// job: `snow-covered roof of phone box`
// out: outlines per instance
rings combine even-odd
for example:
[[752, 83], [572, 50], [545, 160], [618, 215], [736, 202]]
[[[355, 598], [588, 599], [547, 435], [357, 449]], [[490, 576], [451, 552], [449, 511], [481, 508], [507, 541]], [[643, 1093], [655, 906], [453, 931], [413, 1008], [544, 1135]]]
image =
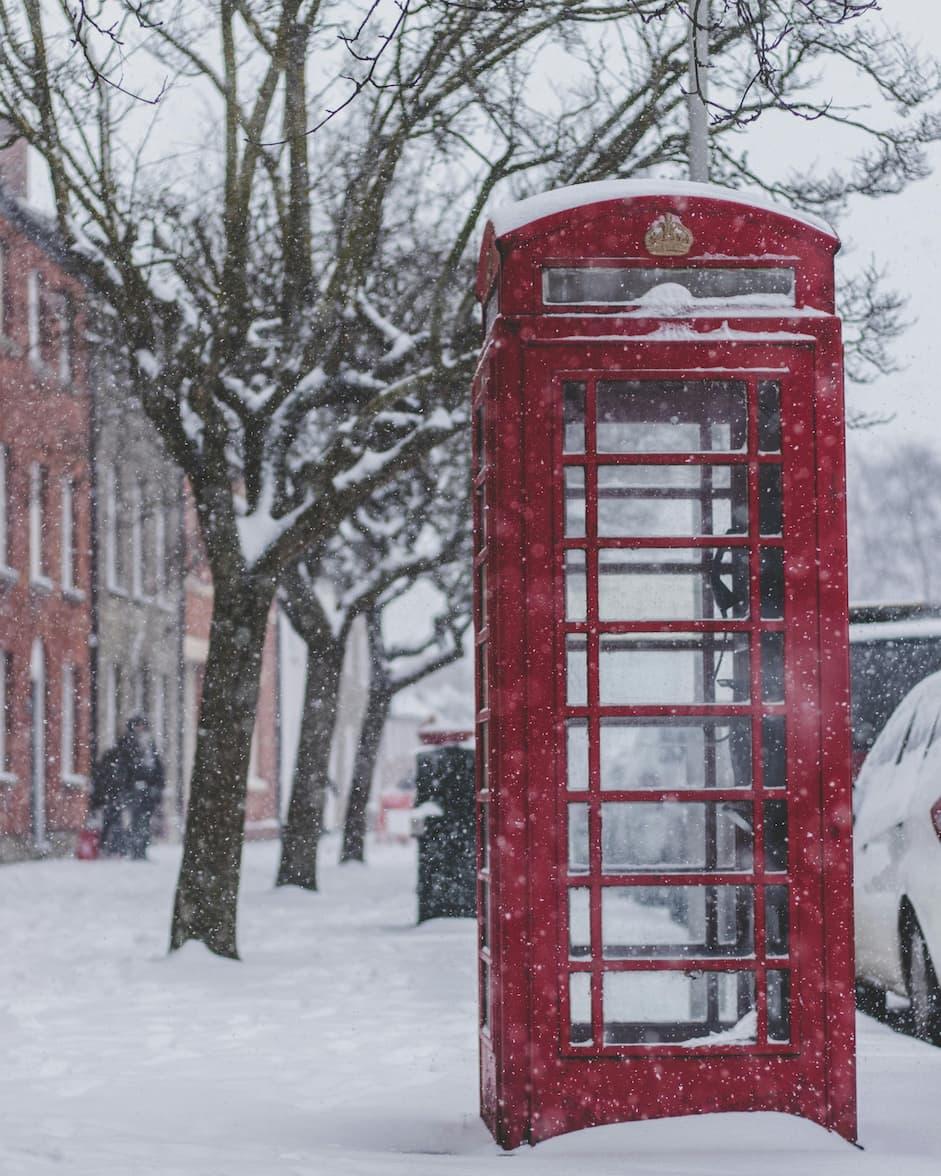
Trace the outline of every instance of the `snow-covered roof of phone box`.
[[838, 236], [827, 222], [813, 215], [771, 200], [767, 195], [759, 191], [732, 189], [716, 184], [654, 180], [601, 181], [563, 187], [496, 207], [490, 217], [498, 238], [533, 222], [560, 212], [596, 203], [642, 197], [661, 196], [687, 198], [696, 197], [727, 201], [762, 210], [774, 212], [805, 224], [834, 238]]

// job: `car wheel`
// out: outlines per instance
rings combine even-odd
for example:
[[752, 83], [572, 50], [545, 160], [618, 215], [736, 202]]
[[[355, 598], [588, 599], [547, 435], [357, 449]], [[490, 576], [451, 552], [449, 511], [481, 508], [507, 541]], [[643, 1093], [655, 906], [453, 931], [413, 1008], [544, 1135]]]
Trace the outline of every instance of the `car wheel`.
[[887, 1005], [887, 995], [885, 990], [868, 981], [857, 978], [855, 988], [856, 1004], [859, 1011], [869, 1016], [882, 1020], [886, 1019]]
[[914, 1034], [920, 1039], [936, 1044], [941, 1044], [941, 988], [922, 930], [913, 918], [909, 939], [907, 980]]

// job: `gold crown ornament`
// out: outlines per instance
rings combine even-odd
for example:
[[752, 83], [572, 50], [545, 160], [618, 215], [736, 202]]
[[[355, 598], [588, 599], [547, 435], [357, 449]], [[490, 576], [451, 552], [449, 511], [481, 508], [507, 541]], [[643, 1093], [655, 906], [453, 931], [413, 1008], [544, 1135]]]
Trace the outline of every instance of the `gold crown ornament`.
[[682, 256], [688, 254], [694, 242], [693, 234], [680, 220], [675, 214], [668, 212], [656, 218], [645, 233], [645, 245], [649, 253], [660, 256]]

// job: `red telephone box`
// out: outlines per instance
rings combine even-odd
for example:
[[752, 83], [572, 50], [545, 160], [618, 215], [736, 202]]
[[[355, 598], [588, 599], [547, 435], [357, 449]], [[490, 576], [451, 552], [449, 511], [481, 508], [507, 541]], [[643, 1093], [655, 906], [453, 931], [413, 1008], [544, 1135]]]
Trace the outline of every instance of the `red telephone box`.
[[487, 335], [473, 390], [481, 1094], [483, 1115], [499, 1143], [509, 1148], [594, 1124], [722, 1110], [777, 1110], [800, 1115], [856, 1138], [841, 327], [834, 313], [833, 257], [840, 243], [826, 226], [722, 188], [619, 182], [568, 188], [503, 208], [486, 229], [478, 281]]

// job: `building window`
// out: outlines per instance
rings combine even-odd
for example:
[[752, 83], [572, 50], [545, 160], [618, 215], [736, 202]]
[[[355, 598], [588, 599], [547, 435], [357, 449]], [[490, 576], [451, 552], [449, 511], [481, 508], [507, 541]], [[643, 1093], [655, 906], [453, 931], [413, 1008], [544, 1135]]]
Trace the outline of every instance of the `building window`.
[[259, 757], [259, 727], [257, 721], [253, 733], [250, 751], [250, 759], [248, 781], [248, 791], [259, 792], [267, 790], [267, 782], [260, 772]]
[[108, 588], [113, 592], [123, 592], [125, 588], [125, 536], [123, 500], [120, 471], [112, 467], [108, 469], [106, 477], [106, 567]]
[[73, 481], [67, 477], [61, 480], [61, 581], [64, 590], [74, 592], [77, 587], [75, 577], [77, 562], [77, 549], [76, 542], [77, 532], [75, 511], [76, 507]]
[[144, 565], [143, 520], [143, 506], [144, 496], [140, 482], [135, 480], [131, 489], [131, 584], [132, 596], [136, 599], [141, 599], [144, 595], [145, 570]]
[[29, 524], [30, 554], [30, 578], [32, 583], [46, 587], [51, 586], [48, 576], [45, 537], [47, 521], [48, 475], [46, 468], [38, 463], [32, 463], [30, 469]]
[[11, 293], [9, 277], [7, 246], [0, 240], [0, 337], [9, 337], [11, 322]]
[[77, 748], [77, 739], [80, 726], [78, 711], [79, 692], [78, 687], [78, 673], [75, 667], [70, 664], [64, 664], [62, 671], [61, 729], [61, 749], [60, 772], [63, 782], [69, 785], [82, 785], [85, 779], [77, 773], [76, 766], [78, 761]]
[[151, 716], [152, 734], [158, 753], [162, 756], [166, 757], [166, 735], [167, 679], [166, 675], [160, 674], [155, 676], [154, 685]]
[[42, 302], [41, 277], [37, 270], [30, 270], [27, 276], [27, 323], [28, 357], [31, 364], [37, 370], [42, 367]]
[[163, 600], [166, 596], [167, 585], [166, 552], [166, 513], [162, 503], [158, 502], [155, 506], [153, 518], [153, 542], [152, 577], [153, 595], [158, 599]]
[[117, 742], [121, 717], [123, 678], [121, 668], [113, 663], [109, 662], [106, 667], [105, 688], [105, 735], [108, 746], [112, 746]]
[[132, 709], [134, 714], [146, 717], [150, 714], [151, 698], [151, 676], [148, 666], [142, 666], [134, 674], [132, 685], [133, 694], [132, 701]]
[[10, 738], [12, 727], [11, 717], [12, 713], [12, 689], [11, 656], [6, 650], [0, 649], [0, 781], [8, 781], [12, 779], [9, 769], [9, 758]]
[[74, 309], [71, 297], [67, 293], [62, 293], [57, 297], [56, 308], [56, 315], [58, 331], [57, 345], [58, 351], [58, 379], [63, 384], [71, 383], [73, 372], [74, 323]]
[[8, 490], [8, 475], [10, 460], [8, 447], [0, 443], [0, 569], [7, 569], [10, 564], [9, 537], [8, 504], [9, 499]]

